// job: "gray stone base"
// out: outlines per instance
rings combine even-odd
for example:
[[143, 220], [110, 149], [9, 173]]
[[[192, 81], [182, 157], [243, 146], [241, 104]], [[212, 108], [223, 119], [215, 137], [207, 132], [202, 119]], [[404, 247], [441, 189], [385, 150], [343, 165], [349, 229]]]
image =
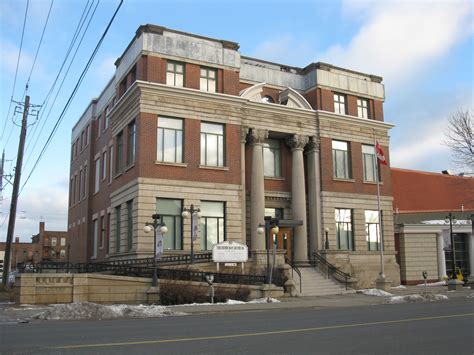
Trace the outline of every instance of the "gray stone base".
[[160, 295], [159, 286], [155, 287], [151, 287], [146, 291], [147, 299], [147, 303], [150, 304], [160, 304]]
[[448, 291], [453, 291], [462, 290], [463, 286], [463, 282], [460, 281], [456, 279], [449, 279], [447, 283], [448, 285]]
[[375, 280], [376, 286], [377, 289], [382, 290], [387, 292], [390, 290], [391, 286], [391, 281], [385, 278], [379, 277], [379, 278]]

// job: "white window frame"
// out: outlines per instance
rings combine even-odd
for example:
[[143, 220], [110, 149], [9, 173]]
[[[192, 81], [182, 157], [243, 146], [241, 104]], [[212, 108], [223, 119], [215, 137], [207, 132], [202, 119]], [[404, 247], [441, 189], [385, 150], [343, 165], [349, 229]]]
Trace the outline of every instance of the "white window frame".
[[334, 112], [337, 114], [346, 115], [346, 109], [347, 99], [346, 95], [338, 93], [334, 93]]
[[202, 91], [213, 92], [217, 92], [217, 70], [212, 68], [202, 67], [200, 69], [200, 90]]
[[[200, 164], [203, 166], [207, 166], [224, 167], [225, 163], [225, 126], [224, 124], [208, 122], [201, 122], [201, 138], [200, 145], [201, 153]], [[214, 139], [217, 141], [217, 145], [215, 153], [215, 157], [212, 153], [211, 149], [213, 149], [212, 142], [210, 143], [210, 139]]]
[[373, 145], [367, 145], [363, 144], [362, 147], [363, 172], [363, 178], [365, 182], [377, 182], [377, 172], [375, 154], [375, 149]]
[[[185, 73], [185, 64], [181, 62], [169, 61], [168, 61], [166, 65], [166, 84], [171, 86], [180, 87], [184, 87]], [[179, 67], [181, 67], [181, 72], [178, 71]]]
[[[184, 120], [179, 118], [163, 117], [157, 117], [157, 161], [161, 162], [178, 163], [182, 163], [184, 154], [183, 148], [184, 146], [184, 134], [183, 130], [184, 126]], [[166, 148], [167, 142], [171, 139], [174, 141], [173, 145], [172, 152], [174, 156], [173, 159], [166, 155]]]
[[[332, 140], [332, 150], [333, 172], [333, 177], [336, 179], [345, 179], [347, 180], [352, 178], [351, 171], [351, 160], [350, 143], [344, 141]], [[339, 165], [341, 154], [342, 156], [342, 167]], [[342, 174], [340, 173], [342, 170]]]
[[101, 171], [100, 166], [100, 158], [99, 156], [96, 160], [95, 158], [95, 172], [94, 189], [94, 193], [95, 193], [99, 192], [100, 186], [100, 175]]
[[360, 118], [369, 119], [369, 100], [364, 98], [357, 98], [357, 103], [358, 117]]

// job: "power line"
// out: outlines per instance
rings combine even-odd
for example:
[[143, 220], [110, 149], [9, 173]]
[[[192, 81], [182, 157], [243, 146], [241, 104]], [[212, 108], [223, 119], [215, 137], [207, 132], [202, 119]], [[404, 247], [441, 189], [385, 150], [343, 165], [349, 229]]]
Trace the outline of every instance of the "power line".
[[[8, 111], [3, 129], [0, 140], [3, 140], [4, 135], [10, 113], [11, 107], [13, 100], [14, 92], [15, 90], [17, 77], [19, 64], [20, 61], [23, 42], [26, 23], [29, 5], [29, 0], [27, 0], [27, 4], [26, 6], [23, 25], [21, 38], [20, 43], [19, 51], [17, 60], [15, 73], [14, 80], [11, 97]], [[5, 142], [5, 147], [8, 142], [9, 139]], [[10, 134], [9, 138], [12, 135]], [[13, 126], [12, 129], [13, 131]]]
[[[80, 19], [68, 49], [66, 53], [60, 68], [52, 85], [41, 105], [43, 109], [38, 120], [41, 121], [47, 106], [49, 102], [50, 96], [53, 91], [70, 54], [85, 23], [89, 15], [91, 9], [95, 1], [93, 0], [89, 7], [89, 0], [88, 0], [84, 8]], [[97, 8], [98, 2], [89, 20], [89, 22], [76, 49], [65, 74], [64, 75], [59, 88], [56, 93], [56, 95], [43, 122], [40, 130], [33, 145], [33, 146], [28, 155], [25, 165], [28, 163], [32, 155], [47, 121], [48, 121], [51, 111], [61, 90], [73, 62], [87, 30]], [[33, 138], [37, 131], [38, 125], [36, 125], [32, 132], [31, 138], [27, 144], [26, 151], [28, 151], [30, 145], [34, 138]]]
[[77, 82], [75, 87], [54, 126], [35, 163], [27, 178], [21, 188], [20, 194], [24, 187], [31, 177], [38, 164], [43, 156], [59, 126], [63, 119], [77, 91], [85, 76], [103, 41], [119, 10], [123, 3], [123, 0], [121, 0], [102, 35], [89, 59]]

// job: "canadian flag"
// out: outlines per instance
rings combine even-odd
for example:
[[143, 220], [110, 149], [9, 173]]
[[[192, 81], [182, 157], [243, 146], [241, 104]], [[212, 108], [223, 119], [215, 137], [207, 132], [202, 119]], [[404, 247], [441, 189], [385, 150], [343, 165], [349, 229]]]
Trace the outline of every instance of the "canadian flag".
[[380, 164], [385, 165], [387, 165], [387, 161], [385, 157], [384, 153], [377, 140], [376, 145], [376, 152], [377, 158]]

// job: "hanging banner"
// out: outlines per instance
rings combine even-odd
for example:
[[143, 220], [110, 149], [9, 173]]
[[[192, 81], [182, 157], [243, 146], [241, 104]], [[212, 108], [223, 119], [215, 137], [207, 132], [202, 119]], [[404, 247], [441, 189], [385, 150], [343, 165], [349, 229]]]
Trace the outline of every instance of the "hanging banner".
[[159, 260], [160, 259], [162, 258], [163, 252], [163, 236], [159, 228], [157, 228], [156, 233], [156, 253], [155, 258]]
[[199, 231], [199, 218], [196, 217], [198, 216], [193, 216], [192, 219], [192, 239], [193, 243], [197, 239]]

